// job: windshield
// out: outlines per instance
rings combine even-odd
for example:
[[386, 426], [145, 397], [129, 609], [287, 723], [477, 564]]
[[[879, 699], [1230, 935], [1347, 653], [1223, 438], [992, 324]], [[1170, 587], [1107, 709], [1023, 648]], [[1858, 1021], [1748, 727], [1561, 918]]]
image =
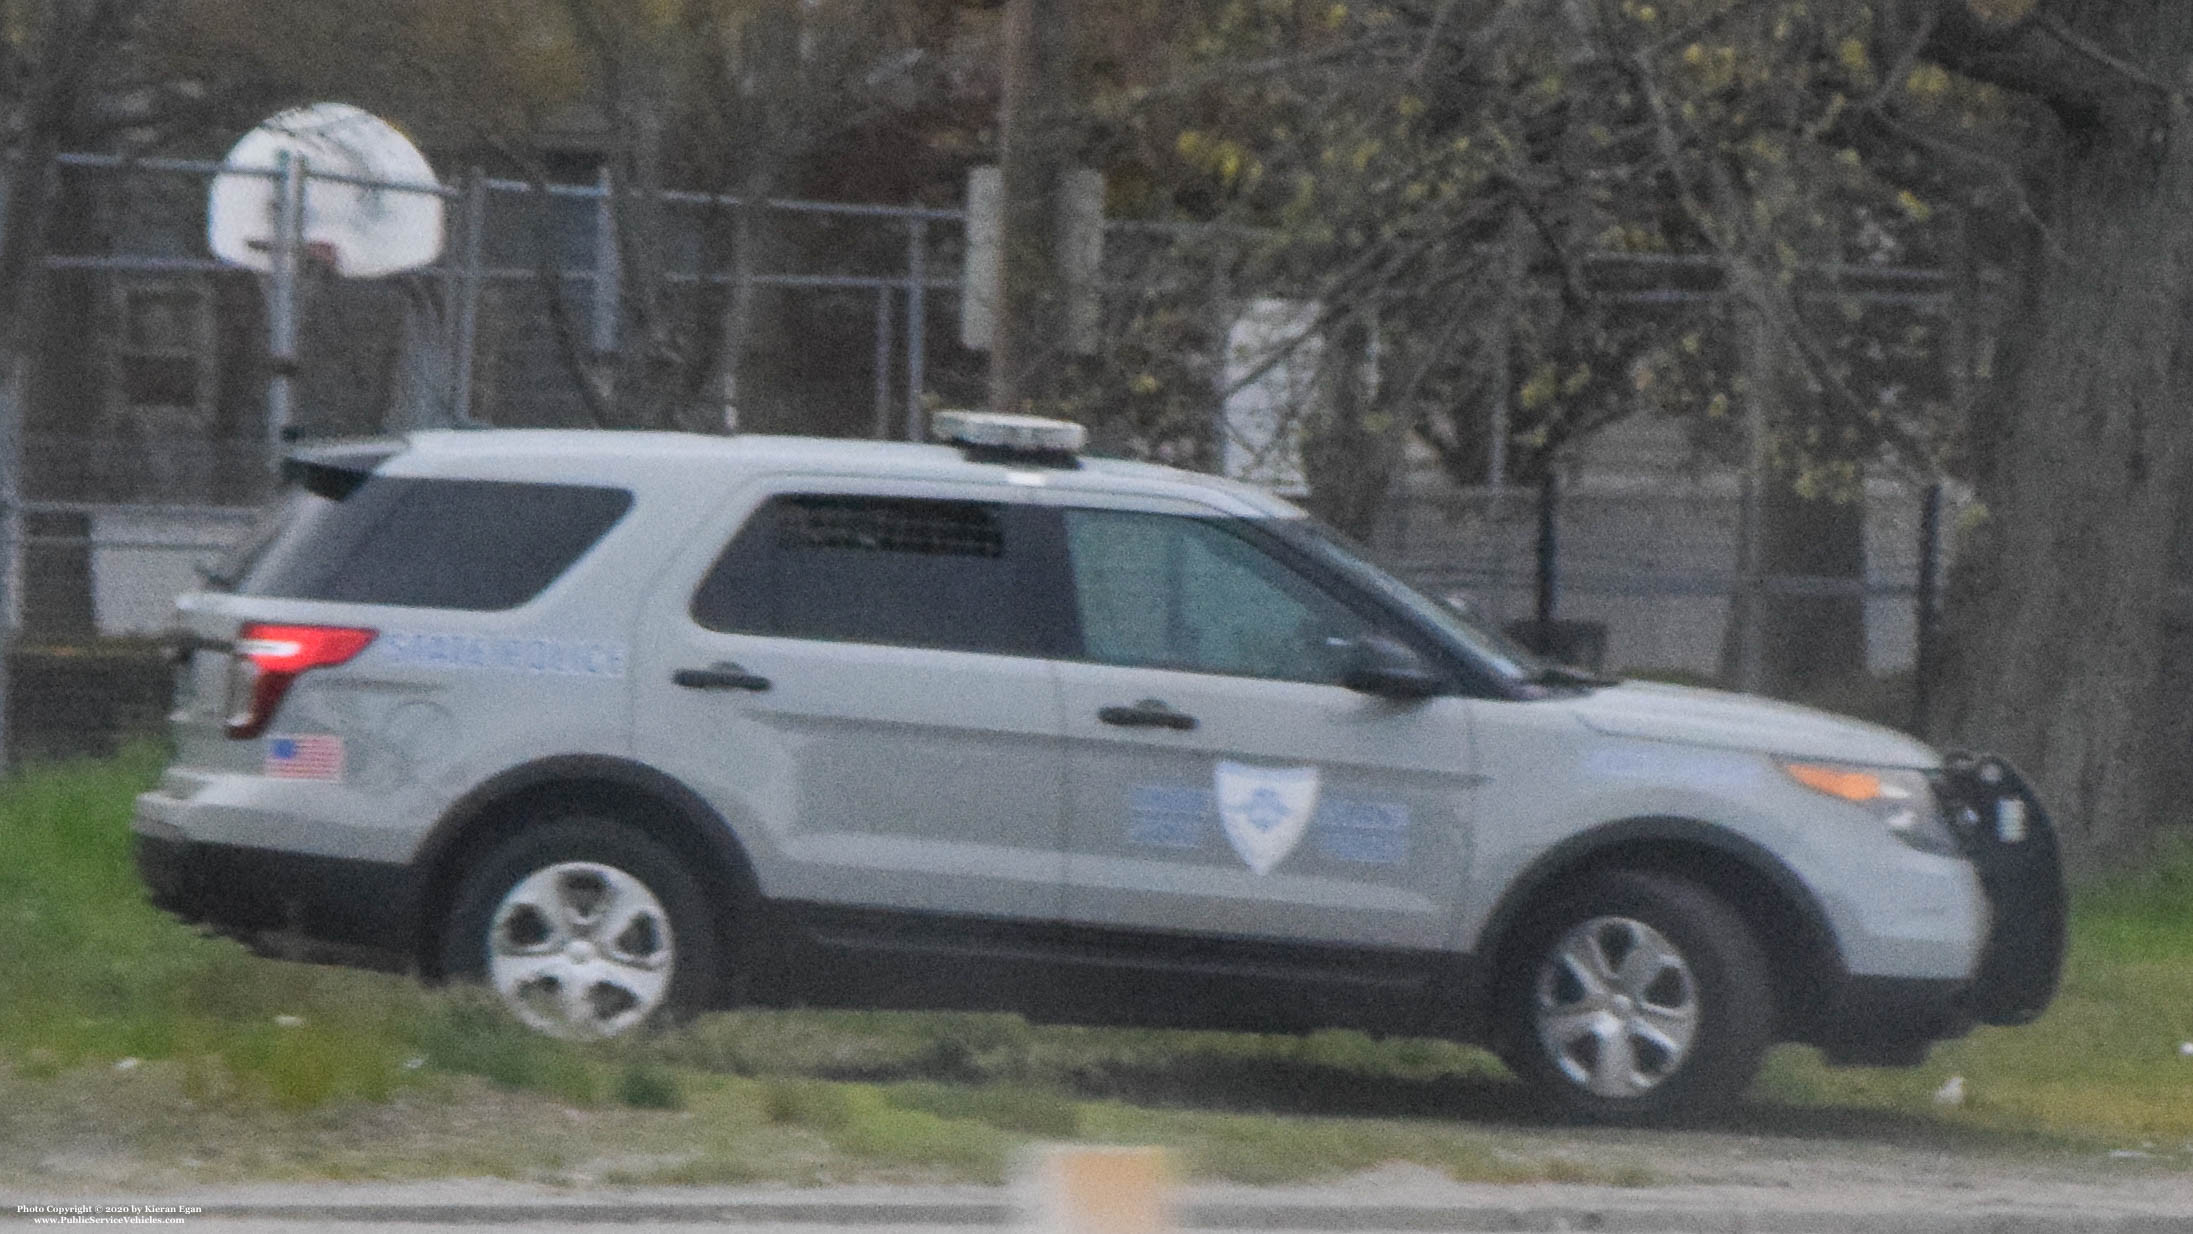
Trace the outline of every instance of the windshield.
[[1274, 518], [1263, 524], [1287, 543], [1402, 608], [1452, 641], [1491, 671], [1518, 683], [1542, 678], [1547, 666], [1541, 659], [1496, 630], [1481, 626], [1453, 607], [1430, 598], [1373, 562], [1369, 551], [1341, 533], [1310, 518]]

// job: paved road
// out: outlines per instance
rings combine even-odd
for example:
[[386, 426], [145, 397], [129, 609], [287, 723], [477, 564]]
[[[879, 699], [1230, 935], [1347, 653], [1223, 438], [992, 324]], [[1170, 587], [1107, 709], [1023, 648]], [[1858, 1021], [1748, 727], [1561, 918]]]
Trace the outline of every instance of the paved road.
[[[1538, 1184], [1509, 1186], [1453, 1183], [1426, 1172], [1385, 1170], [1326, 1187], [1193, 1187], [1180, 1196], [1179, 1225], [1185, 1231], [1299, 1232], [1303, 1234], [1549, 1234], [1558, 1230], [1609, 1234], [2193, 1234], [2193, 1179], [2175, 1175], [1910, 1187], [1712, 1185], [1626, 1188]], [[260, 1185], [212, 1190], [198, 1196], [0, 1196], [0, 1234], [17, 1229], [181, 1229], [193, 1234], [266, 1234], [277, 1229], [329, 1234], [445, 1231], [563, 1234], [586, 1229], [686, 1231], [722, 1227], [744, 1234], [993, 1234], [1025, 1228], [1013, 1191], [982, 1187], [734, 1188], [579, 1190], [490, 1181], [389, 1185], [367, 1184]], [[200, 1209], [181, 1225], [37, 1225], [15, 1209], [19, 1203], [190, 1206]]]

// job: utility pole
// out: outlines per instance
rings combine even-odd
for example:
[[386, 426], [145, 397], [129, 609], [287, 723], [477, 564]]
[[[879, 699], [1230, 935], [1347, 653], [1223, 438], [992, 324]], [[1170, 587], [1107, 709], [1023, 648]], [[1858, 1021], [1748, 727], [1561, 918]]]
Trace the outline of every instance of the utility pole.
[[1073, 157], [1069, 119], [1068, 61], [1072, 46], [1073, 0], [1008, 0], [1005, 12], [1004, 59], [1000, 121], [1002, 215], [997, 306], [991, 361], [990, 402], [993, 410], [1016, 411], [1054, 396], [1067, 333], [1066, 298], [1060, 285], [1061, 194]]

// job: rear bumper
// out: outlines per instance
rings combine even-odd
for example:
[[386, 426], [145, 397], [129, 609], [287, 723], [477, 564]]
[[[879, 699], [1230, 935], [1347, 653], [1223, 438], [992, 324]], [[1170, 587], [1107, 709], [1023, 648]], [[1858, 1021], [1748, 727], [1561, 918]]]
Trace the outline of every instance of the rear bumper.
[[133, 837], [135, 862], [151, 903], [182, 920], [243, 941], [260, 952], [304, 959], [339, 959], [344, 962], [397, 970], [409, 968], [415, 948], [414, 883], [406, 866], [195, 842], [181, 837], [152, 833], [141, 827]]

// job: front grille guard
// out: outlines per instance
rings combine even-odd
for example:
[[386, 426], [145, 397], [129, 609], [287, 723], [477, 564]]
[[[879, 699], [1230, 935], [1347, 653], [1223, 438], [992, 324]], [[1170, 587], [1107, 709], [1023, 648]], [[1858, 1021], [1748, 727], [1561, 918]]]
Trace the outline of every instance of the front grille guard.
[[1968, 1009], [1981, 1023], [2016, 1026], [2036, 1019], [2052, 1001], [2059, 983], [2067, 944], [2068, 898], [2057, 830], [2027, 780], [2009, 761], [1996, 755], [1950, 754], [1933, 780], [1946, 820], [1973, 862], [1994, 914], [1975, 978], [1967, 992]]

